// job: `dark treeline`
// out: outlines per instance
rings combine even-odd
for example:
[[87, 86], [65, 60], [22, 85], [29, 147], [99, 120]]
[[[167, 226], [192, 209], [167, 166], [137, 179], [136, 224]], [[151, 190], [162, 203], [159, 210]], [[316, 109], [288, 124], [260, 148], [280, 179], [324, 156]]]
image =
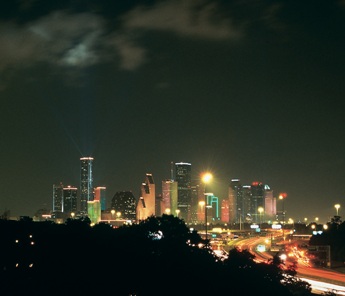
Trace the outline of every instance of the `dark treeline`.
[[0, 260], [0, 295], [135, 295], [139, 296], [172, 295], [278, 295], [311, 295], [311, 289], [309, 284], [298, 279], [294, 268], [284, 269], [278, 256], [268, 263], [256, 263], [252, 254], [248, 251], [231, 250], [227, 259], [221, 260], [215, 256], [208, 245], [202, 239], [197, 232], [191, 232], [182, 220], [170, 215], [160, 217], [151, 217], [139, 224], [127, 225], [114, 229], [107, 224], [97, 224], [91, 228], [89, 220], [69, 220], [64, 224], [56, 224], [49, 221], [41, 222], [0, 220], [1, 245]]
[[[345, 222], [342, 221], [340, 216], [334, 216], [328, 224], [326, 229], [321, 229], [320, 234], [314, 235], [309, 239], [309, 245], [314, 246], [323, 246], [327, 245], [330, 246], [331, 253], [331, 257], [332, 261], [339, 262], [343, 266], [345, 262]], [[315, 228], [323, 226], [321, 225], [316, 225]]]

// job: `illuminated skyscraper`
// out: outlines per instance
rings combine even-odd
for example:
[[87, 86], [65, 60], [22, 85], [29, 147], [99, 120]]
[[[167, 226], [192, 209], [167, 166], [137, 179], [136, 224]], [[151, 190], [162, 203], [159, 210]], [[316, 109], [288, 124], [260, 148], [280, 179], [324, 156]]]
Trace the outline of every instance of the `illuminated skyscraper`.
[[63, 188], [63, 210], [61, 210], [65, 213], [72, 213], [72, 212], [76, 213], [77, 211], [77, 194], [78, 190], [76, 187], [68, 186]]
[[205, 188], [199, 184], [192, 182], [191, 187], [191, 198], [190, 217], [190, 221], [188, 222], [194, 223], [192, 224], [198, 223], [201, 221], [200, 219], [204, 220], [205, 219], [200, 217], [202, 216], [201, 212], [201, 206], [200, 202], [204, 201], [205, 199], [204, 192], [203, 188]]
[[145, 182], [142, 183], [141, 187], [139, 200], [137, 204], [136, 211], [136, 217], [137, 221], [145, 220], [146, 219], [151, 216], [156, 214], [155, 211], [155, 204], [156, 200], [155, 191], [155, 185], [152, 174], [147, 173]]
[[122, 220], [123, 219], [134, 221], [136, 220], [136, 199], [131, 191], [118, 191], [120, 192], [116, 192], [112, 199], [111, 204], [111, 209], [116, 211], [115, 212], [115, 216], [120, 216]]
[[101, 211], [105, 211], [106, 209], [106, 187], [96, 187], [94, 190], [94, 200], [98, 200], [100, 202], [101, 210]]
[[176, 215], [177, 206], [178, 192], [178, 188], [177, 184], [178, 183], [173, 180], [167, 179], [169, 180], [163, 180], [162, 183], [162, 206], [161, 213]]
[[272, 221], [275, 220], [276, 216], [276, 199], [273, 195], [273, 192], [268, 185], [265, 185], [264, 189], [265, 189], [264, 193], [265, 203], [265, 208], [264, 206], [265, 212], [265, 216], [263, 217], [264, 219], [263, 221], [267, 220], [267, 219]]
[[[235, 178], [236, 179], [232, 179], [229, 187], [228, 194], [228, 198], [229, 204], [228, 202], [229, 212], [229, 221], [227, 222], [234, 223], [238, 223], [243, 220], [243, 214], [244, 216], [246, 210], [244, 205], [243, 203], [242, 186], [240, 180]], [[241, 220], [240, 218], [241, 215]]]
[[59, 213], [63, 212], [63, 184], [61, 183], [58, 185], [53, 184], [53, 212], [55, 213]]
[[223, 201], [222, 199], [221, 206], [221, 222], [228, 223], [229, 223], [229, 201], [228, 199], [224, 199]]
[[80, 158], [81, 164], [80, 186], [80, 211], [85, 214], [88, 212], [88, 207], [87, 202], [89, 201], [93, 201], [94, 197], [93, 196], [93, 177], [92, 172], [93, 158], [91, 157], [82, 157], [84, 158]]
[[180, 212], [180, 218], [184, 220], [187, 224], [191, 219], [191, 204], [192, 200], [191, 181], [191, 163], [180, 162], [175, 164], [175, 180], [178, 185], [178, 209]]
[[88, 201], [87, 204], [88, 207], [87, 212], [92, 224], [96, 224], [100, 221], [101, 217], [101, 208], [100, 201], [98, 200], [94, 200], [92, 201]]
[[251, 215], [256, 223], [259, 223], [260, 217], [258, 210], [260, 207], [264, 209], [265, 209], [264, 196], [264, 187], [263, 183], [255, 181], [256, 182], [252, 182], [251, 187], [251, 207], [250, 212], [251, 210]]

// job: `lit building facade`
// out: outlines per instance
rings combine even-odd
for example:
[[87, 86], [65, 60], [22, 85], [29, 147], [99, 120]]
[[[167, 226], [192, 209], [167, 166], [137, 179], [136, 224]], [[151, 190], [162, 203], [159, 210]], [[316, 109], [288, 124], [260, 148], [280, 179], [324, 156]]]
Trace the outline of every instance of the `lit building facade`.
[[203, 203], [205, 202], [204, 190], [203, 189], [204, 187], [197, 183], [192, 182], [191, 189], [191, 201], [190, 216], [190, 220], [189, 222], [193, 224], [202, 223], [203, 221], [202, 214], [201, 212], [203, 207]]
[[99, 200], [91, 200], [93, 201], [88, 201], [87, 204], [88, 209], [87, 212], [89, 219], [90, 217], [91, 224], [97, 224], [101, 219], [101, 205]]
[[269, 221], [274, 221], [276, 218], [277, 211], [276, 210], [276, 199], [273, 195], [273, 192], [268, 185], [265, 185], [264, 189], [265, 207], [265, 213], [264, 220], [262, 221], [271, 220]]
[[55, 213], [59, 213], [63, 212], [63, 184], [61, 183], [58, 185], [53, 184], [53, 212]]
[[136, 203], [137, 205], [136, 199], [131, 191], [118, 191], [120, 192], [116, 192], [111, 201], [111, 209], [116, 217], [118, 217], [122, 219], [134, 221], [136, 220]]
[[243, 196], [242, 185], [239, 179], [234, 178], [236, 179], [232, 179], [228, 190], [228, 198], [229, 204], [228, 202], [229, 210], [229, 223], [240, 223], [240, 220], [242, 220], [245, 210]]
[[96, 187], [94, 190], [94, 200], [98, 200], [100, 202], [101, 210], [101, 211], [105, 211], [106, 209], [106, 187]]
[[162, 206], [161, 213], [171, 214], [172, 215], [176, 215], [176, 210], [178, 209], [177, 205], [178, 199], [178, 183], [173, 180], [169, 179], [167, 180], [163, 180], [162, 183]]
[[92, 201], [94, 200], [93, 191], [93, 158], [91, 157], [82, 157], [81, 159], [80, 157], [81, 164], [80, 185], [80, 211], [82, 214], [88, 212], [88, 207], [87, 203], [88, 201]]
[[249, 223], [253, 222], [253, 218], [251, 215], [251, 196], [252, 198], [251, 186], [249, 185], [242, 185], [242, 195], [243, 201], [242, 203], [243, 207], [240, 212], [241, 214], [241, 222], [244, 219], [245, 222]]
[[136, 217], [137, 221], [141, 221], [144, 220], [153, 215], [154, 216], [156, 215], [155, 211], [156, 207], [155, 202], [156, 204], [156, 200], [155, 185], [154, 180], [152, 174], [147, 173], [146, 176], [145, 182], [142, 183], [140, 190], [140, 195], [136, 208]]
[[78, 212], [77, 211], [77, 198], [78, 190], [76, 187], [68, 186], [63, 188], [63, 208], [62, 212], [69, 214], [73, 212], [74, 213]]
[[223, 199], [221, 202], [221, 222], [225, 223], [229, 223], [229, 200], [227, 199]]
[[191, 206], [192, 200], [191, 202], [192, 197], [191, 184], [191, 163], [180, 162], [175, 164], [175, 180], [178, 185], [178, 201], [177, 206], [179, 211], [179, 215], [181, 219], [183, 219], [186, 223], [190, 222], [191, 218]]
[[[255, 181], [256, 182], [252, 182], [251, 187], [251, 206], [250, 213], [253, 218], [254, 223], [259, 223], [260, 221], [260, 215], [261, 215], [265, 213], [265, 209], [264, 190], [265, 192], [263, 183]], [[263, 208], [263, 213], [261, 214], [259, 212], [258, 208]]]

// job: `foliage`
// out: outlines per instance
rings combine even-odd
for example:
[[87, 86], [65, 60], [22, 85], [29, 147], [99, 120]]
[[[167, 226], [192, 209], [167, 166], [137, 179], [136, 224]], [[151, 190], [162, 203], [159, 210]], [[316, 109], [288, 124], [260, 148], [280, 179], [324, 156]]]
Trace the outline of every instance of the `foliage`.
[[296, 292], [309, 292], [305, 285], [295, 277], [293, 271], [288, 272], [281, 268], [281, 263], [277, 258], [268, 263], [255, 263], [255, 257], [247, 250], [232, 249], [227, 260], [219, 261], [207, 243], [195, 231], [191, 232], [183, 221], [171, 215], [165, 215], [161, 217], [150, 217], [140, 223], [129, 226], [125, 225], [115, 229], [104, 223], [91, 227], [88, 221], [72, 219], [61, 225], [43, 222], [24, 222], [0, 221], [0, 230], [3, 234], [3, 242], [0, 251], [1, 257], [0, 276], [3, 294], [11, 295], [28, 294], [45, 295], [48, 290], [50, 295], [66, 295], [67, 291], [71, 295], [88, 295], [95, 294], [152, 296], [161, 295], [253, 295], [259, 294], [287, 296], [292, 295], [309, 295]]
[[312, 245], [330, 245], [331, 249], [331, 260], [334, 261], [345, 262], [345, 250], [344, 243], [345, 235], [345, 222], [342, 222], [340, 216], [335, 216], [331, 220], [331, 222], [327, 224], [327, 229], [323, 230], [322, 234], [317, 235], [313, 235], [310, 239], [309, 244]]

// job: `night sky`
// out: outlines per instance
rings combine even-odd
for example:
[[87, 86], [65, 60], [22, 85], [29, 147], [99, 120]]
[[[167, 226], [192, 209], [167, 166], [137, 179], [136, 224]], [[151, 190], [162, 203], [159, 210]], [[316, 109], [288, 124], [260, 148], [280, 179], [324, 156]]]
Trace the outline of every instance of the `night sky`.
[[345, 127], [344, 112], [345, 86], [345, 1], [265, 1], [261, 0], [213, 1], [191, 0], [143, 1], [117, 1], [105, 0], [73, 1], [19, 0], [0, 3], [0, 121], [1, 125], [0, 164], [0, 212], [9, 209], [12, 216], [27, 215], [32, 217], [39, 208], [52, 208], [52, 185], [59, 183], [80, 187], [80, 156], [94, 156], [94, 186], [106, 186], [108, 203], [116, 191], [131, 190], [137, 198], [146, 173], [152, 173], [159, 193], [162, 179], [170, 179], [170, 162], [191, 162], [193, 179], [197, 180], [202, 171], [211, 170], [214, 175], [212, 190], [218, 198], [226, 198], [231, 178], [239, 178], [244, 185], [257, 181], [270, 185], [276, 198], [283, 191], [288, 195], [285, 201], [286, 217], [298, 220], [319, 218], [322, 224], [336, 214], [334, 204], [341, 203], [340, 216], [345, 208]]

